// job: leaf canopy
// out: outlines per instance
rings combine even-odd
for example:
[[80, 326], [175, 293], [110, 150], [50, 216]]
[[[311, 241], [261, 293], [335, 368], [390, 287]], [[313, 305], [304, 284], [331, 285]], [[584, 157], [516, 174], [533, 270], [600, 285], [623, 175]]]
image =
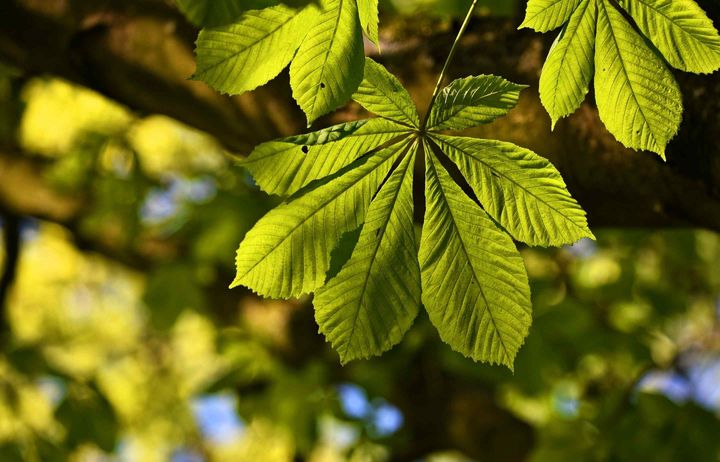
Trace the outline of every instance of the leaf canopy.
[[[438, 130], [457, 130], [489, 121], [508, 112], [514, 106], [523, 87], [493, 76], [480, 76], [454, 81], [442, 94], [429, 131], [420, 131], [418, 114], [406, 89], [383, 67], [368, 58], [364, 80], [354, 98], [379, 118], [337, 125], [319, 131], [262, 144], [243, 163], [265, 191], [292, 197], [262, 218], [246, 236], [237, 253], [237, 276], [232, 286], [244, 285], [264, 296], [286, 298], [315, 291], [315, 315], [321, 331], [339, 354], [342, 362], [378, 355], [399, 343], [417, 315], [421, 301], [443, 340], [456, 350], [476, 360], [510, 366], [531, 325], [530, 291], [522, 260], [511, 236], [533, 245], [560, 245], [591, 236], [581, 207], [571, 198], [558, 172], [546, 159], [509, 143], [441, 135]], [[425, 161], [425, 218], [419, 248], [415, 238], [413, 184], [417, 158]], [[330, 273], [331, 255], [344, 234], [359, 230], [359, 235], [346, 260]], [[482, 204], [469, 197], [444, 169], [454, 161]]]

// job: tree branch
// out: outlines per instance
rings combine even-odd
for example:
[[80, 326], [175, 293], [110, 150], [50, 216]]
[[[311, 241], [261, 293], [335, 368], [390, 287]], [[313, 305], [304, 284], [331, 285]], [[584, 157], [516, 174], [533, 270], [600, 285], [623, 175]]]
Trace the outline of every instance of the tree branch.
[[11, 213], [0, 213], [0, 217], [2, 217], [2, 227], [4, 250], [4, 265], [2, 274], [0, 277], [0, 345], [7, 345], [10, 335], [10, 321], [8, 317], [7, 306], [7, 299], [11, 288], [16, 276], [20, 253], [21, 240], [20, 229], [20, 217]]

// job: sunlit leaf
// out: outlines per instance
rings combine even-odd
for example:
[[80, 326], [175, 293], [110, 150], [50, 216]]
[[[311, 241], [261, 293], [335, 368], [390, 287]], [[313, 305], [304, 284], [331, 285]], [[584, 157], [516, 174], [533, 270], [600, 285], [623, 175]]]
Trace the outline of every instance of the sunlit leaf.
[[251, 10], [242, 15], [235, 23], [225, 26], [201, 30], [198, 38], [196, 50], [197, 58], [197, 68], [194, 78], [203, 80], [217, 90], [228, 94], [240, 94], [264, 84], [279, 74], [291, 61], [307, 32], [307, 23], [313, 20], [317, 13], [313, 6], [298, 11], [283, 5], [257, 10]]
[[419, 126], [419, 117], [413, 101], [407, 91], [394, 75], [390, 74], [383, 66], [366, 57], [364, 78], [353, 98], [369, 111], [374, 113], [381, 117], [389, 119], [408, 126], [415, 127]]
[[709, 18], [696, 2], [692, 0], [619, 0], [620, 4], [628, 11], [640, 29], [653, 43], [657, 47], [672, 66], [682, 70], [698, 73], [712, 73], [720, 68], [720, 35]]
[[678, 131], [682, 115], [682, 99], [679, 88], [673, 76], [660, 57], [653, 52], [618, 10], [606, 0], [598, 1], [598, 16], [595, 58], [595, 94], [600, 117], [611, 133], [624, 145], [636, 149], [653, 151], [664, 157], [666, 145]]
[[583, 0], [571, 17], [569, 22], [562, 30], [552, 47], [543, 68], [540, 80], [540, 96], [543, 105], [551, 116], [553, 127], [559, 119], [573, 113], [582, 103], [588, 92], [594, 69], [594, 58], [595, 32], [597, 16], [597, 8], [595, 0]]
[[259, 186], [268, 193], [282, 195], [290, 195], [314, 180], [320, 179], [335, 172], [369, 151], [375, 149], [407, 132], [407, 128], [384, 119], [377, 118], [361, 120], [338, 125], [307, 134], [272, 141], [258, 145], [247, 159], [239, 164], [248, 169]]
[[528, 332], [532, 317], [528, 282], [522, 260], [511, 238], [499, 228], [480, 207], [469, 198], [451, 178], [433, 155], [426, 155], [426, 214], [419, 254], [422, 278], [422, 300], [432, 322], [438, 330], [442, 339], [455, 350], [476, 360], [505, 365], [512, 369], [514, 359]]
[[525, 19], [519, 28], [531, 28], [539, 32], [546, 32], [557, 28], [564, 24], [570, 17], [577, 6], [580, 4], [581, 0], [529, 0], [527, 5]]
[[412, 324], [420, 305], [420, 279], [413, 223], [413, 199], [412, 194], [414, 154], [407, 156], [382, 187], [370, 206], [357, 244], [350, 258], [336, 277], [330, 280], [327, 285], [317, 290], [314, 302], [316, 317], [320, 330], [338, 352], [343, 362], [381, 354], [399, 342]]
[[[290, 80], [294, 97], [307, 116], [309, 124], [319, 117], [347, 102], [362, 80], [364, 61], [362, 35], [356, 0], [325, 0], [322, 4], [322, 10], [307, 32], [307, 36], [299, 48], [290, 68]], [[306, 24], [299, 23], [296, 27], [306, 29]]]
[[437, 130], [460, 130], [491, 122], [496, 119], [505, 115], [516, 106], [520, 92], [526, 86], [513, 83], [493, 75], [481, 75], [456, 80], [442, 90], [439, 95], [428, 120], [428, 129]]
[[406, 148], [406, 144], [399, 144], [363, 158], [350, 165], [348, 171], [319, 185], [292, 201], [275, 208], [259, 221], [248, 233], [238, 249], [236, 260], [237, 275], [231, 287], [245, 285], [261, 295], [278, 298], [287, 298], [311, 292], [325, 283], [325, 277], [330, 265], [330, 254], [343, 233], [356, 229], [363, 221], [371, 201], [382, 181], [390, 170], [397, 155]]

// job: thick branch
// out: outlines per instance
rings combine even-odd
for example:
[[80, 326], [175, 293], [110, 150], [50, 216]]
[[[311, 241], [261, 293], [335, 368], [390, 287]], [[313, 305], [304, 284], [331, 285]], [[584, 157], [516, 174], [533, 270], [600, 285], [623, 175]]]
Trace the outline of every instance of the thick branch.
[[[479, 135], [513, 141], [549, 157], [561, 171], [570, 188], [589, 213], [592, 226], [700, 226], [720, 231], [720, 119], [720, 78], [679, 74], [686, 108], [682, 130], [669, 147], [667, 164], [650, 153], [636, 153], [622, 147], [607, 133], [597, 115], [592, 96], [575, 115], [559, 123], [554, 134], [535, 90], [543, 60], [554, 36], [516, 30], [517, 20], [477, 20], [462, 42], [450, 76], [486, 73], [495, 73], [532, 86], [524, 92], [519, 108], [498, 122], [475, 131]], [[193, 73], [192, 33], [172, 9], [152, 0], [136, 0], [121, 8], [107, 0], [93, 10], [86, 5], [81, 12], [55, 0], [27, 0], [23, 2], [4, 1], [0, 5], [0, 59], [26, 71], [27, 75], [51, 73], [90, 87], [142, 113], [162, 113], [215, 135], [227, 148], [245, 153], [258, 142], [302, 130], [305, 120], [291, 99], [285, 76], [255, 92], [234, 98], [222, 97], [201, 83], [185, 79]], [[385, 21], [383, 53], [379, 58], [403, 78], [418, 102], [428, 102], [439, 68], [450, 47], [455, 30], [424, 35], [413, 23]], [[321, 122], [328, 123], [355, 116], [358, 110], [354, 105]], [[711, 2], [701, 2], [717, 23], [719, 8]], [[139, 5], [154, 4], [145, 16]]]

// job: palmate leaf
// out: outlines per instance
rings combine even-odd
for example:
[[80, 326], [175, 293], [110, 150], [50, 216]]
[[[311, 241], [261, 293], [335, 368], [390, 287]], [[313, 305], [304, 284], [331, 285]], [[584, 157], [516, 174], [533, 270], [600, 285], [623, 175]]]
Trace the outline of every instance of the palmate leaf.
[[463, 192], [428, 149], [426, 159], [426, 211], [419, 254], [422, 278], [422, 299], [431, 321], [438, 330], [442, 339], [454, 349], [476, 360], [507, 365], [512, 370], [514, 358], [528, 332], [531, 321], [530, 291], [523, 261], [510, 237], [496, 226], [486, 213]]
[[413, 170], [415, 155], [408, 154], [380, 190], [369, 208], [358, 242], [350, 258], [336, 277], [317, 290], [315, 298], [316, 318], [321, 331], [339, 353], [342, 362], [378, 355], [388, 350], [400, 341], [413, 322], [420, 306], [420, 272], [418, 264], [413, 221]]
[[[257, 223], [238, 248], [236, 285], [244, 285], [262, 295], [285, 298], [315, 291], [314, 305], [319, 329], [338, 352], [342, 362], [378, 355], [399, 342], [412, 323], [422, 301], [442, 339], [454, 349], [476, 360], [511, 366], [531, 324], [529, 289], [523, 263], [510, 235], [533, 245], [556, 245], [591, 236], [583, 212], [565, 188], [559, 174], [547, 160], [509, 143], [441, 135], [439, 130], [462, 128], [491, 120], [511, 109], [523, 87], [489, 75], [454, 81], [438, 100], [439, 107], [431, 130], [420, 130], [418, 113], [404, 87], [380, 65], [368, 59], [364, 80], [355, 98], [380, 118], [337, 125], [320, 131], [259, 145], [244, 164], [264, 190], [291, 197]], [[424, 153], [426, 168], [426, 212], [419, 252], [415, 240], [413, 217], [413, 177], [415, 159]], [[329, 272], [331, 254], [344, 234], [359, 230], [359, 239], [338, 272]], [[480, 200], [481, 206], [464, 193], [440, 164], [440, 160], [455, 163]]]
[[626, 9], [635, 21], [639, 28], [655, 45], [672, 66], [682, 70], [697, 73], [710, 73], [720, 69], [720, 37], [712, 22], [701, 8], [693, 0], [619, 0], [620, 4]]
[[595, 89], [597, 105], [601, 119], [611, 133], [627, 147], [653, 151], [664, 157], [665, 147], [678, 131], [682, 115], [682, 97], [678, 86], [673, 76], [660, 58], [646, 45], [641, 37], [623, 17], [621, 13], [606, 0], [600, 0], [598, 4], [598, 16], [595, 58]]
[[[591, 76], [595, 78], [595, 94], [600, 116], [610, 132], [624, 145], [634, 149], [654, 151], [664, 158], [665, 147], [678, 131], [682, 115], [682, 100], [678, 85], [665, 63], [663, 57], [673, 66], [683, 70], [701, 73], [712, 72], [720, 68], [720, 35], [702, 9], [692, 0], [606, 0], [583, 0], [563, 2], [551, 0], [530, 0], [524, 25], [544, 32], [567, 23], [551, 49], [543, 70], [540, 85], [541, 100], [551, 117], [553, 123], [577, 109], [587, 93]], [[620, 10], [621, 5], [629, 14], [630, 18]], [[569, 15], [566, 7], [574, 3]]]
[[560, 174], [550, 162], [531, 151], [509, 143], [498, 141], [436, 135], [432, 139], [437, 142], [440, 148], [458, 167], [474, 191], [486, 211], [506, 229], [517, 240], [536, 246], [558, 246], [575, 242], [586, 237], [594, 237], [588, 228], [585, 213], [568, 192]]
[[[254, 0], [249, 4], [243, 3], [245, 11], [232, 23], [203, 29], [200, 33], [196, 44], [197, 68], [193, 78], [203, 80], [218, 91], [234, 95], [252, 90], [276, 77], [290, 63], [290, 81], [294, 97], [307, 116], [308, 124], [345, 103], [358, 88], [364, 72], [364, 58], [361, 19], [356, 0], [295, 0], [260, 9], [248, 10], [249, 5], [263, 6], [274, 2], [270, 0]], [[193, 4], [195, 9], [186, 11], [199, 22], [202, 16], [215, 12], [219, 15], [237, 16], [235, 9], [239, 8], [234, 2], [232, 11], [224, 11], [223, 5], [231, 0], [221, 0], [221, 3], [205, 3]], [[371, 14], [363, 3], [363, 21], [369, 21]], [[373, 27], [368, 23], [369, 33]]]

